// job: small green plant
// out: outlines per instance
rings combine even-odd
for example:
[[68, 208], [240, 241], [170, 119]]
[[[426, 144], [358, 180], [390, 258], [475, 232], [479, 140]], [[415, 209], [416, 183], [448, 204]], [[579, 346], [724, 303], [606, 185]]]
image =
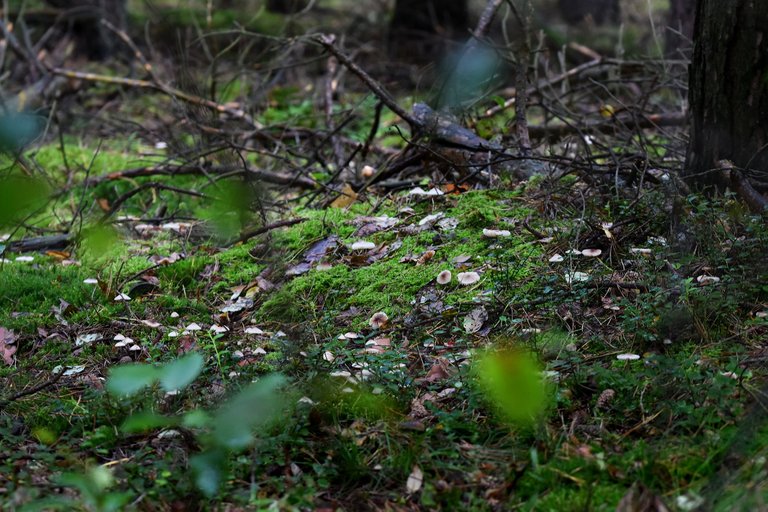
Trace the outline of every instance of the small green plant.
[[479, 381], [486, 397], [505, 419], [517, 424], [529, 424], [540, 418], [549, 404], [552, 394], [550, 388], [536, 361], [530, 353], [521, 350], [506, 349], [498, 351], [489, 351], [481, 356], [475, 367]]
[[[253, 432], [257, 427], [265, 427], [276, 418], [283, 409], [284, 401], [280, 390], [287, 381], [282, 375], [274, 374], [265, 377], [247, 386], [212, 414], [196, 407], [180, 416], [167, 416], [148, 411], [133, 414], [123, 423], [122, 430], [128, 434], [160, 428], [180, 428], [191, 433], [202, 450], [190, 458], [196, 487], [208, 497], [217, 493], [227, 473], [229, 457], [248, 448], [255, 440]], [[147, 364], [124, 365], [113, 369], [107, 381], [107, 390], [116, 396], [126, 398], [136, 395], [146, 388], [157, 384], [166, 392], [177, 392], [192, 384], [204, 368], [204, 362], [201, 354], [192, 353], [159, 367]]]
[[111, 470], [103, 466], [95, 466], [90, 468], [84, 473], [66, 473], [60, 477], [58, 483], [63, 486], [75, 488], [79, 493], [79, 499], [60, 496], [42, 499], [27, 506], [23, 510], [84, 510], [90, 512], [113, 512], [124, 510], [132, 498], [130, 493], [111, 490], [115, 483], [115, 479]]

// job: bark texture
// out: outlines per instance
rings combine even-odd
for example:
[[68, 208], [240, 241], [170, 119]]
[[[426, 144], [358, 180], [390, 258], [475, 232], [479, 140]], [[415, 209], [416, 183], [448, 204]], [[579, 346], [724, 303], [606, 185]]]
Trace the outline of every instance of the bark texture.
[[103, 19], [107, 20], [118, 29], [125, 30], [127, 25], [126, 6], [126, 0], [45, 0], [49, 5], [64, 10], [64, 19], [68, 25], [68, 31], [72, 33], [77, 43], [77, 52], [95, 60], [102, 60], [113, 56], [118, 47], [118, 38], [113, 31], [99, 22]]
[[670, 8], [667, 15], [665, 39], [665, 52], [668, 57], [673, 58], [689, 58], [693, 46], [692, 42], [695, 18], [696, 4], [696, 0], [670, 0]]
[[389, 40], [390, 52], [394, 55], [400, 57], [417, 57], [421, 55], [431, 55], [432, 59], [439, 51], [440, 46], [447, 40], [468, 37], [470, 25], [468, 4], [468, 0], [396, 0], [394, 11], [390, 24]]
[[704, 186], [727, 186], [723, 173], [711, 170], [722, 167], [716, 162], [729, 159], [738, 168], [746, 169], [748, 175], [768, 181], [768, 63], [768, 3], [764, 0], [699, 0], [696, 13], [693, 60], [690, 68], [689, 99], [691, 114], [691, 135], [684, 173], [690, 182]]
[[591, 21], [596, 24], [611, 23], [618, 23], [620, 16], [620, 9], [618, 0], [558, 0], [558, 7], [563, 18], [566, 22], [573, 25], [586, 21]]
[[267, 9], [273, 12], [285, 14], [290, 14], [299, 12], [308, 6], [310, 0], [267, 0]]

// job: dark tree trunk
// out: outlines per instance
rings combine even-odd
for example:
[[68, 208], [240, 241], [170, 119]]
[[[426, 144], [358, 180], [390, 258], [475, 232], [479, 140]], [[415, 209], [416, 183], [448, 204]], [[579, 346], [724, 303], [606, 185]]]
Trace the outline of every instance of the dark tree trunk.
[[747, 173], [768, 181], [768, 4], [765, 0], [699, 0], [696, 13], [693, 60], [690, 68], [689, 95], [692, 123], [685, 173], [690, 182], [703, 186], [728, 184], [724, 173], [711, 171], [722, 166], [720, 160], [729, 160], [738, 168], [752, 170]]
[[665, 52], [668, 57], [673, 58], [689, 58], [691, 53], [696, 7], [696, 0], [670, 0], [670, 8], [667, 15], [667, 24], [665, 38]]
[[49, 5], [65, 10], [65, 19], [69, 25], [69, 30], [76, 40], [78, 53], [85, 55], [91, 59], [102, 60], [113, 56], [118, 46], [118, 38], [113, 31], [101, 23], [102, 19], [109, 21], [112, 25], [121, 30], [126, 30], [126, 0], [45, 0]]
[[596, 24], [611, 23], [617, 23], [620, 18], [620, 9], [618, 0], [558, 0], [558, 5], [561, 15], [566, 22], [573, 25], [586, 21], [590, 21]]
[[309, 3], [309, 0], [267, 0], [267, 9], [272, 12], [284, 14], [290, 14], [298, 12], [307, 7]]
[[389, 40], [391, 53], [397, 56], [418, 56], [413, 53], [434, 56], [436, 51], [445, 41], [468, 36], [469, 22], [468, 0], [397, 0], [395, 6], [390, 25]]

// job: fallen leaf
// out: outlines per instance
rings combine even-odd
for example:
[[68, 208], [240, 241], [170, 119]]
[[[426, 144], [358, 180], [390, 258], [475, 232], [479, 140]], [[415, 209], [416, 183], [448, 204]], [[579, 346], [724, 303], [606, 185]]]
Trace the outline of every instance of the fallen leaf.
[[425, 226], [429, 227], [446, 215], [440, 211], [439, 213], [427, 215], [418, 222], [418, 226]]
[[88, 345], [93, 343], [96, 341], [101, 340], [103, 336], [99, 333], [90, 333], [88, 334], [82, 334], [78, 336], [75, 341], [75, 346], [79, 347], [84, 345]]
[[331, 207], [336, 208], [345, 208], [353, 204], [357, 199], [358, 195], [349, 183], [345, 183], [342, 189], [340, 194], [330, 205]]
[[14, 355], [18, 348], [15, 346], [16, 336], [13, 331], [4, 327], [0, 327], [0, 355], [5, 363], [11, 366], [14, 362]]
[[432, 250], [426, 250], [416, 261], [416, 265], [422, 265], [426, 263], [431, 260], [434, 256], [436, 251]]
[[463, 323], [464, 330], [468, 333], [471, 334], [478, 332], [488, 318], [488, 313], [484, 307], [481, 306], [474, 309], [464, 318]]
[[423, 381], [428, 382], [435, 382], [447, 379], [451, 376], [448, 365], [448, 363], [445, 359], [438, 358], [428, 372]]
[[419, 491], [421, 489], [423, 482], [423, 472], [418, 466], [414, 466], [412, 472], [409, 476], [406, 483], [406, 488], [408, 493], [412, 494]]

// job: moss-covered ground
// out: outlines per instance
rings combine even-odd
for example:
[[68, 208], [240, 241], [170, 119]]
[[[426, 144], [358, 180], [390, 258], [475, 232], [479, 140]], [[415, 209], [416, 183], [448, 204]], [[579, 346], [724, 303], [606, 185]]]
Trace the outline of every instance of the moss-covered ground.
[[[456, 169], [419, 162], [395, 182], [377, 183], [344, 199], [345, 184], [362, 184], [366, 162], [385, 168], [406, 144], [407, 127], [385, 108], [377, 118], [375, 97], [346, 83], [328, 113], [318, 106], [326, 58], [295, 34], [334, 23], [331, 7], [318, 18], [284, 18], [258, 8], [232, 30], [234, 12], [159, 0], [131, 11], [134, 24], [160, 45], [175, 38], [177, 25], [191, 33], [190, 46], [213, 62], [190, 61], [188, 72], [211, 90], [191, 91], [221, 103], [248, 102], [263, 131], [157, 93], [94, 82], [64, 98], [52, 129], [20, 153], [0, 160], [0, 510], [472, 510], [609, 511], [668, 510], [764, 510], [768, 501], [768, 372], [765, 365], [768, 334], [768, 234], [764, 216], [751, 215], [734, 196], [677, 195], [669, 185], [682, 150], [668, 131], [536, 143], [541, 160], [558, 172], [520, 182], [500, 171], [491, 188]], [[638, 87], [652, 87], [648, 104], [662, 112], [680, 92], [652, 76], [622, 90], [614, 72], [636, 73], [641, 62], [607, 71], [611, 87], [598, 87], [598, 78], [571, 76], [576, 106], [558, 118], [566, 122], [601, 121], [612, 103], [635, 104]], [[511, 110], [472, 125], [481, 136], [507, 141], [515, 113]], [[18, 240], [63, 233], [72, 236], [69, 246], [26, 251], [12, 250]], [[301, 187], [264, 185], [254, 170], [315, 180]], [[549, 121], [553, 112], [533, 102], [528, 115], [533, 127]], [[159, 166], [186, 172], [120, 176], [111, 173]], [[91, 72], [131, 76], [136, 70], [89, 63]], [[183, 80], [160, 58], [154, 72], [174, 84]], [[628, 27], [623, 43], [631, 54], [645, 36]], [[372, 24], [370, 12], [350, 33], [349, 44]], [[404, 106], [423, 95], [408, 90], [398, 98]], [[265, 232], [236, 243], [238, 236], [256, 226]], [[274, 77], [262, 60], [287, 73]], [[476, 114], [493, 106], [498, 98], [479, 104]]]
[[[722, 510], [747, 509], [765, 497], [765, 422], [755, 405], [765, 375], [759, 361], [765, 330], [765, 268], [752, 263], [768, 237], [759, 220], [698, 198], [690, 202], [691, 231], [700, 248], [682, 255], [660, 240], [662, 221], [649, 193], [639, 230], [621, 239], [608, 239], [600, 224], [623, 214], [622, 206], [591, 209], [586, 223], [562, 209], [558, 214], [541, 214], [541, 184], [426, 198], [403, 193], [383, 202], [359, 201], [346, 208], [297, 207], [292, 214], [307, 220], [223, 251], [210, 242], [195, 245], [174, 230], [123, 238], [116, 250], [66, 266], [57, 253], [2, 264], [1, 325], [15, 334], [15, 364], [0, 366], [3, 381], [2, 442], [6, 457], [0, 482], [9, 503], [29, 503], [62, 490], [58, 476], [108, 462], [116, 480], [97, 493], [196, 507], [196, 491], [185, 461], [196, 450], [159, 427], [128, 436], [120, 425], [140, 408], [166, 414], [210, 407], [247, 381], [275, 370], [289, 376], [295, 397], [305, 397], [249, 451], [231, 455], [228, 474], [215, 500], [247, 507], [387, 507], [417, 503], [426, 508], [561, 510], [611, 510], [638, 482], [680, 509], [706, 499]], [[534, 355], [552, 383], [549, 407], [533, 424], [507, 423], [477, 382], [472, 359], [491, 346], [524, 348]], [[167, 362], [191, 350], [206, 356], [204, 373], [189, 390], [169, 398], [152, 391], [128, 402], [108, 397], [102, 386], [111, 366], [121, 361]], [[51, 379], [56, 365], [75, 371], [29, 395], [15, 396]], [[466, 318], [480, 306], [487, 313], [480, 329], [467, 328]], [[114, 301], [118, 293], [130, 294], [137, 281], [153, 285], [126, 301]], [[568, 253], [569, 249], [589, 249], [588, 244], [605, 248], [598, 258]], [[418, 467], [424, 483], [411, 494], [405, 485]], [[185, 252], [179, 261], [156, 265], [150, 257]], [[463, 286], [456, 278], [460, 272], [477, 272], [480, 280]], [[376, 312], [386, 312], [388, 323], [374, 330], [369, 321]], [[454, 276], [448, 284], [437, 284], [436, 277], [447, 269]], [[133, 346], [115, 347], [117, 333], [130, 338]], [[488, 237], [483, 229], [507, 230], [510, 236]], [[726, 229], [717, 230], [714, 234], [703, 226], [714, 219]], [[695, 274], [721, 277], [718, 282], [698, 282]], [[78, 503], [89, 502], [86, 495], [63, 491]], [[239, 296], [250, 300], [243, 308], [231, 307]], [[364, 249], [352, 249], [361, 239], [372, 243]], [[81, 342], [84, 334], [99, 334], [99, 339]], [[207, 330], [213, 325], [227, 327], [226, 333]], [[619, 354], [636, 354], [637, 359], [616, 359]]]

